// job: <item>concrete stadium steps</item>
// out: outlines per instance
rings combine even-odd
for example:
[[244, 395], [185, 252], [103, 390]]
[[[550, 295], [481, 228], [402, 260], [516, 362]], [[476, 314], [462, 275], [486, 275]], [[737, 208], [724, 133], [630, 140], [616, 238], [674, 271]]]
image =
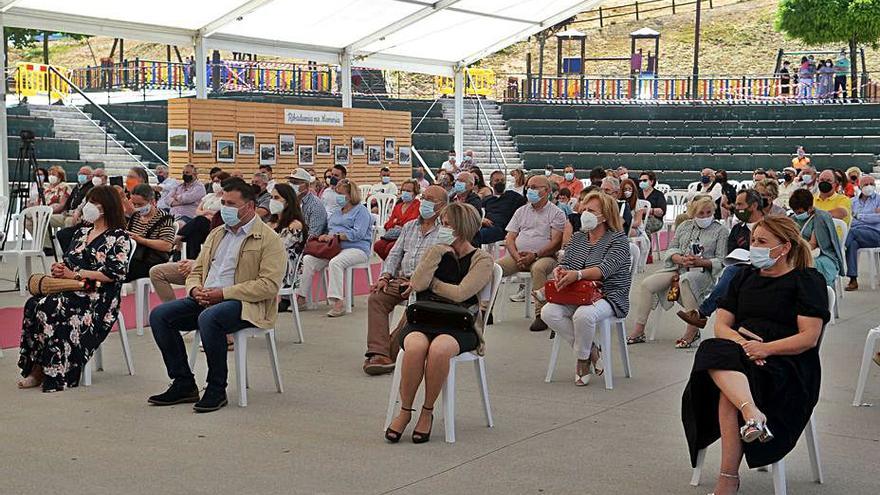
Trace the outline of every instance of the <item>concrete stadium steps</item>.
[[33, 132], [36, 137], [55, 137], [54, 132], [54, 120], [41, 117], [13, 115], [7, 115], [7, 136], [19, 136], [22, 130], [29, 130]]
[[508, 124], [512, 135], [552, 135], [649, 136], [659, 137], [692, 136], [716, 137], [801, 136], [880, 136], [880, 118], [875, 119], [819, 119], [799, 121], [777, 120], [643, 120], [600, 120], [588, 119], [582, 120], [560, 119], [509, 119]]
[[[464, 119], [462, 124], [463, 136], [463, 150], [473, 150], [475, 163], [482, 169], [489, 170], [503, 168], [505, 161], [508, 169], [522, 168], [522, 159], [515, 143], [509, 132], [504, 118], [501, 113], [501, 107], [495, 102], [488, 100], [481, 100], [481, 104], [485, 114], [480, 111], [480, 106], [474, 99], [466, 99], [464, 107]], [[454, 135], [456, 124], [454, 114], [454, 99], [445, 98], [441, 100], [443, 107], [443, 112], [449, 122], [450, 131]], [[495, 136], [494, 141], [487, 126], [490, 126]], [[433, 164], [435, 167], [440, 164]]]
[[802, 146], [812, 154], [838, 154], [842, 153], [871, 154], [880, 150], [880, 136], [864, 136], [853, 138], [838, 136], [818, 137], [814, 136], [706, 137], [683, 136], [679, 137], [627, 136], [563, 136], [521, 135], [516, 137], [520, 151], [593, 152], [627, 152], [635, 150], [648, 153], [722, 153], [745, 154], [765, 153], [776, 154], [792, 154], [794, 142]]
[[600, 104], [578, 105], [556, 104], [504, 104], [502, 112], [506, 119], [562, 119], [585, 120], [589, 119], [612, 120], [785, 120], [792, 121], [822, 119], [873, 119], [880, 118], [880, 104], [768, 104]]

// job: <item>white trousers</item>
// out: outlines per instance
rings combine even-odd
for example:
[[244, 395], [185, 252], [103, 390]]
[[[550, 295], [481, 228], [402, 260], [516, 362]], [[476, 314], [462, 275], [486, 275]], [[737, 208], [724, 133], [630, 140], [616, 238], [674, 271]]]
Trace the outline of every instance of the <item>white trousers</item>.
[[548, 303], [542, 308], [541, 319], [553, 330], [557, 333], [557, 339], [560, 335], [574, 350], [578, 359], [583, 360], [589, 359], [594, 338], [598, 323], [603, 320], [614, 316], [613, 309], [605, 299], [601, 299], [594, 304], [587, 306], [563, 305]]
[[354, 248], [348, 248], [342, 250], [339, 254], [330, 260], [319, 258], [309, 255], [304, 255], [302, 263], [302, 276], [300, 285], [296, 294], [306, 298], [312, 287], [312, 282], [314, 274], [329, 266], [329, 283], [327, 289], [328, 298], [344, 300], [344, 280], [345, 272], [348, 267], [367, 262], [369, 257], [362, 251]]

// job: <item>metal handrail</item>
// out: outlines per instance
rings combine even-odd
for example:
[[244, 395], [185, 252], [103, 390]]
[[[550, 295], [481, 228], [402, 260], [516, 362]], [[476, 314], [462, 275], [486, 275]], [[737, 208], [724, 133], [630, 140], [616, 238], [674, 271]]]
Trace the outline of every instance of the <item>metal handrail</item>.
[[418, 122], [412, 129], [410, 135], [414, 134], [416, 130], [427, 116], [439, 100], [439, 98], [435, 98], [433, 102], [429, 108], [424, 114]]
[[[49, 71], [55, 73], [91, 105], [96, 108], [113, 123], [120, 128], [134, 140], [138, 144], [145, 149], [159, 162], [163, 165], [167, 166], [167, 162], [146, 145], [136, 136], [101, 106], [88, 97], [81, 89], [53, 67], [49, 66]], [[149, 173], [151, 173], [149, 167], [146, 167]]]
[[[479, 98], [475, 97], [479, 106], [479, 108], [485, 118], [487, 122], [487, 126], [490, 132], [494, 145], [498, 147], [499, 156], [501, 157], [502, 163], [504, 167], [504, 173], [507, 174], [508, 170], [508, 165], [496, 136], [481, 101]], [[465, 68], [465, 73], [470, 80], [470, 73], [468, 68]]]
[[436, 182], [436, 178], [428, 165], [424, 161], [420, 154], [418, 152], [415, 146], [411, 145], [410, 147], [413, 155], [417, 158], [422, 167], [430, 178], [432, 183]]

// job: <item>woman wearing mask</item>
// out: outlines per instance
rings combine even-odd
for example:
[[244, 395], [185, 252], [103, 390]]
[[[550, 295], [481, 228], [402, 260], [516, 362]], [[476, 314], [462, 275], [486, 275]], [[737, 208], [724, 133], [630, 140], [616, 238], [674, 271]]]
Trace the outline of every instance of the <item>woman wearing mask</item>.
[[482, 171], [477, 167], [471, 167], [470, 172], [474, 178], [474, 192], [482, 199], [493, 195], [493, 191], [492, 188], [488, 187], [485, 181]]
[[197, 259], [201, 247], [213, 227], [219, 226], [222, 222], [220, 218], [216, 213], [220, 210], [223, 193], [222, 188], [222, 183], [231, 177], [229, 173], [222, 171], [214, 174], [209, 188], [211, 192], [203, 197], [196, 210], [196, 216], [190, 221], [179, 227], [178, 234], [174, 243], [179, 246], [182, 242], [186, 242], [187, 246], [186, 258], [192, 260]]
[[861, 170], [857, 167], [851, 167], [846, 170], [845, 176], [847, 179], [847, 185], [844, 189], [844, 193], [849, 197], [855, 197], [860, 194], [859, 187], [859, 182], [861, 175]]
[[526, 183], [527, 183], [525, 174], [522, 169], [515, 169], [510, 172], [511, 177], [514, 179], [514, 185], [511, 190], [525, 196]]
[[776, 204], [776, 200], [778, 196], [779, 186], [778, 180], [770, 179], [765, 179], [755, 183], [753, 187], [757, 193], [761, 196], [762, 200], [761, 208], [764, 215], [780, 215], [785, 216], [788, 212]]
[[632, 223], [630, 230], [627, 234], [630, 237], [646, 236], [644, 225], [644, 221], [647, 210], [643, 208], [638, 208], [638, 188], [634, 181], [630, 179], [621, 180], [621, 196], [630, 208], [633, 213]]
[[639, 187], [641, 191], [640, 199], [647, 200], [651, 205], [645, 219], [646, 231], [649, 236], [663, 228], [664, 221], [663, 220], [666, 213], [667, 204], [664, 194], [654, 188], [657, 181], [655, 172], [650, 171], [641, 173], [639, 181]]
[[64, 256], [63, 261], [52, 264], [51, 275], [58, 278], [102, 283], [93, 291], [66, 291], [46, 296], [33, 296], [25, 303], [20, 346], [19, 366], [23, 378], [18, 383], [19, 388], [32, 388], [42, 386], [43, 392], [54, 392], [77, 386], [84, 366], [115, 324], [119, 309], [121, 283], [127, 273], [130, 245], [129, 238], [124, 231], [125, 221], [119, 196], [111, 186], [99, 186], [90, 190], [83, 206], [83, 220], [87, 223], [76, 232], [71, 248]]
[[732, 211], [736, 198], [737, 191], [735, 187], [729, 183], [727, 171], [720, 170], [715, 173], [715, 181], [721, 185], [721, 196], [716, 202], [716, 206], [715, 219], [726, 219]]
[[401, 367], [400, 394], [401, 412], [391, 423], [384, 434], [388, 442], [398, 443], [415, 410], [412, 406], [419, 386], [424, 378], [425, 390], [421, 414], [413, 429], [412, 443], [423, 443], [429, 441], [432, 429], [434, 404], [446, 380], [450, 358], [465, 352], [474, 351], [480, 355], [484, 354], [483, 328], [478, 295], [492, 278], [493, 260], [489, 254], [470, 243], [480, 229], [480, 215], [472, 206], [462, 203], [450, 203], [441, 214], [442, 226], [437, 235], [437, 244], [428, 249], [413, 273], [405, 297], [414, 291], [419, 302], [432, 301], [462, 308], [474, 315], [474, 324], [469, 328], [454, 329], [428, 323], [407, 323], [400, 332], [399, 341], [404, 354]]
[[835, 70], [833, 67], [833, 63], [831, 59], [827, 59], [820, 64], [822, 64], [818, 71], [818, 97], [824, 99], [828, 99], [834, 96], [834, 82]]
[[28, 202], [28, 206], [33, 206], [41, 204], [52, 207], [53, 213], [60, 213], [62, 212], [70, 194], [70, 189], [66, 181], [66, 174], [63, 168], [56, 166], [52, 166], [47, 172], [43, 169], [38, 169], [37, 174], [39, 184], [43, 190], [44, 204], [40, 199], [36, 183], [31, 185], [31, 195]]
[[627, 236], [622, 230], [622, 223], [616, 201], [609, 195], [594, 190], [584, 198], [585, 209], [581, 215], [581, 230], [573, 234], [571, 241], [566, 247], [564, 257], [553, 273], [557, 290], [561, 291], [580, 280], [592, 280], [601, 282], [602, 298], [590, 305], [577, 306], [548, 303], [542, 309], [540, 318], [572, 347], [577, 357], [575, 386], [587, 385], [590, 374], [602, 375], [603, 369], [599, 363], [601, 350], [592, 343], [599, 321], [612, 317], [624, 318], [629, 310], [629, 290], [631, 282], [629, 242]]
[[[636, 315], [635, 332], [628, 337], [629, 344], [646, 342], [645, 329], [651, 310], [659, 304], [667, 310], [677, 301], [686, 311], [697, 310], [699, 303], [712, 290], [717, 276], [722, 271], [722, 261], [727, 253], [728, 230], [714, 219], [714, 203], [709, 196], [698, 196], [688, 206], [689, 219], [680, 224], [669, 247], [663, 269], [647, 277], [638, 285], [633, 298]], [[689, 324], [684, 335], [674, 343], [676, 348], [690, 348], [700, 337], [699, 328]]]
[[305, 307], [307, 293], [311, 291], [310, 283], [315, 273], [329, 267], [329, 282], [327, 290], [328, 301], [332, 306], [327, 316], [336, 317], [345, 316], [344, 299], [344, 280], [346, 269], [350, 266], [366, 263], [369, 259], [373, 219], [367, 207], [362, 204], [358, 185], [353, 180], [343, 179], [336, 184], [336, 203], [338, 207], [332, 214], [328, 221], [329, 232], [318, 237], [322, 241], [329, 241], [334, 237], [338, 240], [341, 251], [330, 260], [316, 257], [308, 254], [303, 257], [302, 279], [307, 282], [297, 289], [299, 307]]
[[39, 205], [41, 201], [39, 195], [39, 188], [43, 188], [44, 192], [48, 184], [48, 172], [45, 168], [40, 167], [36, 168], [33, 182], [30, 184], [28, 201], [27, 206], [34, 206]]
[[411, 179], [406, 181], [401, 185], [399, 200], [395, 205], [389, 218], [384, 226], [385, 234], [374, 243], [374, 251], [381, 259], [385, 260], [400, 234], [402, 228], [406, 223], [419, 217], [420, 200], [416, 199], [420, 192], [420, 187], [417, 181]]
[[793, 221], [785, 217], [769, 216], [758, 222], [753, 231], [750, 250], [751, 267], [744, 268], [735, 276], [725, 297], [720, 300], [715, 323], [715, 338], [704, 341], [697, 350], [691, 375], [682, 399], [682, 419], [692, 462], [695, 466], [698, 452], [721, 438], [721, 466], [714, 492], [719, 495], [735, 494], [739, 487], [739, 469], [744, 453], [749, 467], [767, 466], [781, 460], [794, 448], [806, 425], [819, 398], [821, 371], [818, 348], [823, 326], [830, 318], [827, 295], [821, 275], [812, 267], [809, 249]]
[[828, 212], [815, 208], [813, 204], [814, 198], [807, 190], [796, 190], [790, 199], [790, 207], [793, 212], [792, 217], [798, 225], [802, 238], [809, 244], [815, 269], [824, 276], [827, 286], [834, 287], [837, 277], [845, 275], [842, 252], [838, 235], [832, 217]]
[[132, 190], [129, 199], [133, 208], [133, 212], [127, 223], [127, 235], [136, 242], [136, 249], [129, 266], [128, 273], [124, 281], [129, 282], [142, 278], [148, 278], [151, 267], [168, 262], [173, 245], [175, 228], [173, 217], [156, 207], [155, 193], [149, 184], [137, 184]]
[[[291, 185], [283, 183], [276, 183], [271, 194], [271, 198], [269, 203], [270, 217], [268, 224], [280, 237], [288, 257], [288, 263], [282, 285], [286, 288], [298, 288], [300, 279], [300, 273], [294, 273], [293, 269], [297, 258], [302, 254], [308, 234], [308, 229], [296, 193]], [[290, 305], [290, 299], [284, 298], [279, 303], [279, 312], [286, 312]]]

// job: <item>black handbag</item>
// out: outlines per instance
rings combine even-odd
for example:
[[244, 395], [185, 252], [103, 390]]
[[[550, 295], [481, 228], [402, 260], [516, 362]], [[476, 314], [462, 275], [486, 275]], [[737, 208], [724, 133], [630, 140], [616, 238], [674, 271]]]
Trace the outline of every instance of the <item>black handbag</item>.
[[417, 301], [407, 306], [406, 312], [407, 324], [421, 331], [431, 333], [472, 331], [474, 329], [475, 315], [466, 308], [456, 304], [434, 301]]

